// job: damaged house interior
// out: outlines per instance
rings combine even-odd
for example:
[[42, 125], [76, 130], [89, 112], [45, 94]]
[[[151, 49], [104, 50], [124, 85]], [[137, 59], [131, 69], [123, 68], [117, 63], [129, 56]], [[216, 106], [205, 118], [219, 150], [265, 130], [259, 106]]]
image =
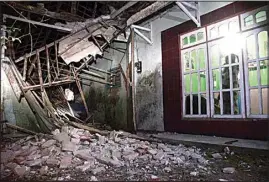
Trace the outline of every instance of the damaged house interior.
[[0, 179], [4, 181], [17, 180], [74, 181], [171, 181], [269, 181], [269, 176], [269, 115], [268, 93], [269, 85], [268, 77], [269, 65], [269, 3], [265, 1], [227, 1], [223, 2], [209, 1], [0, 1], [0, 44], [1, 90], [0, 104], [1, 148], [1, 171]]

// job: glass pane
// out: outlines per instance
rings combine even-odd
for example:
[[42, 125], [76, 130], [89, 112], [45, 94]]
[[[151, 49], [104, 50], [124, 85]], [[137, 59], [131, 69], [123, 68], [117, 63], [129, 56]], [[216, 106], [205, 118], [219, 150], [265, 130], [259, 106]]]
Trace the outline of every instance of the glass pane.
[[192, 104], [193, 110], [193, 114], [197, 114], [195, 115], [199, 114], [198, 109], [199, 111], [198, 105], [199, 107], [198, 99], [198, 95], [196, 94], [194, 94], [192, 100], [193, 101]]
[[211, 38], [214, 38], [218, 36], [218, 33], [216, 28], [214, 26], [210, 31]]
[[184, 81], [185, 89], [185, 93], [189, 93], [190, 91], [190, 74], [186, 74], [188, 75], [184, 75]]
[[229, 24], [229, 32], [237, 32], [238, 30], [238, 22], [234, 21], [231, 21]]
[[256, 62], [251, 62], [253, 63], [248, 63], [248, 70], [249, 82], [249, 86], [258, 86], [258, 81], [257, 70], [257, 66]]
[[190, 115], [190, 95], [186, 95], [188, 96], [185, 96], [185, 114]]
[[249, 26], [253, 24], [254, 23], [253, 20], [253, 16], [251, 15], [245, 18], [244, 19], [245, 26]]
[[256, 20], [256, 23], [258, 23], [266, 20], [266, 11], [262, 11], [258, 12], [255, 16]]
[[197, 93], [198, 91], [198, 73], [194, 73], [191, 75], [192, 81], [192, 92]]
[[220, 25], [219, 28], [219, 34], [220, 36], [224, 36], [227, 35], [228, 31], [228, 24], [225, 23], [225, 24]]
[[223, 114], [231, 114], [231, 101], [230, 92], [229, 91], [227, 92], [223, 92]]
[[190, 65], [189, 60], [189, 52], [186, 52], [184, 55], [184, 65], [185, 71], [184, 69], [185, 72], [189, 71], [190, 66], [189, 63]]
[[267, 31], [263, 31], [259, 33], [258, 36], [258, 42], [259, 54], [259, 58], [262, 58], [268, 56], [268, 38]]
[[240, 81], [239, 66], [240, 65], [235, 65], [237, 66], [232, 66], [232, 71], [233, 79], [232, 77], [233, 81], [232, 79], [233, 83], [233, 88], [239, 88]]
[[252, 60], [256, 58], [256, 49], [255, 44], [256, 46], [255, 42], [255, 38], [254, 35], [250, 35], [250, 36], [246, 38], [247, 44], [247, 60]]
[[217, 45], [213, 45], [211, 48], [211, 62], [213, 67], [218, 67], [219, 66], [218, 53], [218, 46]]
[[207, 103], [206, 94], [201, 94], [201, 114], [207, 114]]
[[185, 37], [183, 40], [183, 45], [187, 45], [188, 43], [188, 37]]
[[264, 88], [263, 90], [262, 88], [262, 94], [263, 108], [263, 114], [269, 115], [267, 114], [269, 114], [268, 101], [268, 88]]
[[268, 81], [269, 73], [269, 61], [267, 60], [263, 60], [265, 61], [261, 61], [260, 64], [261, 81], [261, 85], [269, 85], [269, 79]]
[[230, 87], [230, 72], [229, 67], [223, 67], [222, 70], [222, 74], [221, 72], [222, 76], [222, 89], [229, 89]]
[[204, 36], [204, 33], [203, 32], [199, 32], [197, 35], [197, 37], [198, 41], [203, 40]]
[[214, 114], [220, 114], [220, 93], [218, 92], [216, 93], [214, 93]]
[[259, 94], [258, 89], [250, 89], [250, 110], [251, 114], [259, 114]]
[[239, 63], [239, 56], [236, 54], [231, 54], [231, 58], [230, 63], [233, 64], [235, 63]]
[[225, 65], [229, 64], [229, 57], [225, 51], [226, 47], [225, 49], [224, 44], [220, 44], [219, 47], [220, 57], [221, 65]]
[[220, 90], [220, 78], [219, 69], [214, 69], [212, 74], [213, 76], [213, 89], [216, 90]]
[[191, 65], [190, 65], [192, 70], [197, 70], [198, 64], [197, 66], [197, 61], [196, 50], [192, 50], [191, 53]]
[[235, 115], [240, 114], [241, 114], [241, 98], [240, 91], [235, 91], [233, 92], [234, 102], [233, 100], [234, 106], [233, 104], [234, 109], [234, 113]]
[[200, 69], [205, 69], [205, 60], [206, 62], [205, 57], [205, 53], [204, 49], [199, 49], [198, 52], [199, 61], [198, 59], [199, 63]]
[[205, 72], [200, 72], [200, 90], [201, 92], [205, 92], [206, 90], [206, 77]]
[[190, 43], [192, 43], [196, 42], [196, 35], [194, 34], [193, 33], [190, 37]]

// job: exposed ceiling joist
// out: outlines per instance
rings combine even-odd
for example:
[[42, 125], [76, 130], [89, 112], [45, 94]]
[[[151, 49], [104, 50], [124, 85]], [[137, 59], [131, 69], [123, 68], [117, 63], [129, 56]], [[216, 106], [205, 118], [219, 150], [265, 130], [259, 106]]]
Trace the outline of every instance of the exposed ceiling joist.
[[137, 3], [138, 3], [138, 1], [134, 1], [136, 2], [132, 1], [130, 2], [129, 2], [122, 7], [118, 10], [116, 12], [112, 13], [111, 17], [114, 18], [120, 14], [124, 11]]
[[71, 32], [72, 29], [62, 27], [49, 24], [39, 22], [35, 21], [22, 18], [17, 17], [10, 15], [8, 15], [4, 14], [3, 17], [6, 18], [7, 18], [20, 21], [33, 24], [42, 26], [55, 29], [66, 32]]

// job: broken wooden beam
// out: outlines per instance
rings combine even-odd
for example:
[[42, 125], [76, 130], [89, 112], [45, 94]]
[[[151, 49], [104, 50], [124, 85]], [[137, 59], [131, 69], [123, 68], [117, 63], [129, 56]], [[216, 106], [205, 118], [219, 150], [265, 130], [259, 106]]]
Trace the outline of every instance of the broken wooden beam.
[[58, 55], [58, 51], [57, 44], [58, 43], [54, 42], [55, 54], [56, 67], [57, 71], [57, 78], [59, 76], [60, 72], [59, 73], [59, 68]]
[[51, 80], [50, 67], [50, 61], [49, 54], [47, 46], [45, 47], [46, 51], [46, 56], [47, 66], [48, 74], [47, 72], [49, 84], [51, 87]]
[[37, 133], [34, 132], [21, 127], [19, 127], [19, 126], [8, 123], [6, 123], [4, 124], [8, 127], [19, 131], [25, 133], [32, 135], [36, 135]]
[[62, 27], [54, 25], [44, 23], [38, 22], [31, 20], [17, 17], [10, 15], [4, 14], [3, 17], [6, 18], [7, 18], [20, 21], [33, 24], [41, 26], [55, 29], [65, 32], [70, 32], [73, 30], [71, 29]]
[[[56, 86], [72, 83], [76, 81], [74, 80], [63, 80], [59, 81], [56, 81], [51, 83], [51, 85], [48, 84], [50, 83], [44, 83], [43, 86], [44, 88], [52, 86]], [[24, 92], [25, 91], [30, 90], [36, 90], [40, 89], [41, 85], [39, 84], [40, 85], [35, 85], [27, 86], [23, 87]]]
[[111, 17], [114, 18], [120, 14], [127, 9], [139, 2], [140, 1], [131, 1], [127, 3], [122, 7], [113, 13], [112, 13]]
[[25, 57], [23, 71], [23, 81], [26, 81], [26, 77], [27, 67], [27, 61], [28, 63], [27, 59], [29, 59]]
[[75, 21], [84, 22], [85, 20], [84, 18], [80, 17], [80, 16], [65, 12], [58, 13], [56, 12], [48, 11], [48, 10], [44, 8], [36, 7], [28, 5], [26, 5], [16, 2], [12, 1], [14, 2], [8, 2], [6, 3], [18, 10], [20, 10], [28, 12], [45, 16], [56, 19], [63, 20], [69, 22]]

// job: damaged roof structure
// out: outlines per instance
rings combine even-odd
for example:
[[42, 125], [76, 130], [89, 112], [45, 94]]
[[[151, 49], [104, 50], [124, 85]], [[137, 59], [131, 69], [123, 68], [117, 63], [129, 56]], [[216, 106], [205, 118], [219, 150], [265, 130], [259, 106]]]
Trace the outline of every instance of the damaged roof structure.
[[[118, 40], [123, 40], [127, 42], [126, 30], [133, 24], [138, 21], [145, 18], [153, 12], [164, 7], [157, 4], [157, 10], [155, 6], [148, 11], [146, 8], [150, 8], [155, 2], [1, 2], [3, 21], [4, 26], [1, 27], [1, 36], [2, 44], [5, 44], [4, 49], [6, 57], [1, 57], [3, 70], [6, 73], [18, 100], [24, 97], [35, 115], [37, 120], [35, 124], [41, 132], [49, 133], [53, 130], [60, 127], [68, 122], [75, 122], [85, 123], [90, 117], [81, 84], [82, 79], [84, 80], [83, 84], [91, 84], [91, 82], [96, 82], [108, 85], [113, 85], [113, 79], [107, 80], [108, 75], [113, 78], [114, 74], [105, 70], [101, 70], [93, 66], [99, 58], [102, 58], [103, 54], [113, 41]], [[73, 111], [66, 99], [65, 92], [62, 86], [74, 83], [76, 85], [81, 97], [87, 117], [82, 119], [74, 115]], [[140, 11], [147, 16], [137, 15]], [[127, 80], [125, 73], [122, 68], [122, 73]], [[146, 13], [142, 12], [146, 9]]]

